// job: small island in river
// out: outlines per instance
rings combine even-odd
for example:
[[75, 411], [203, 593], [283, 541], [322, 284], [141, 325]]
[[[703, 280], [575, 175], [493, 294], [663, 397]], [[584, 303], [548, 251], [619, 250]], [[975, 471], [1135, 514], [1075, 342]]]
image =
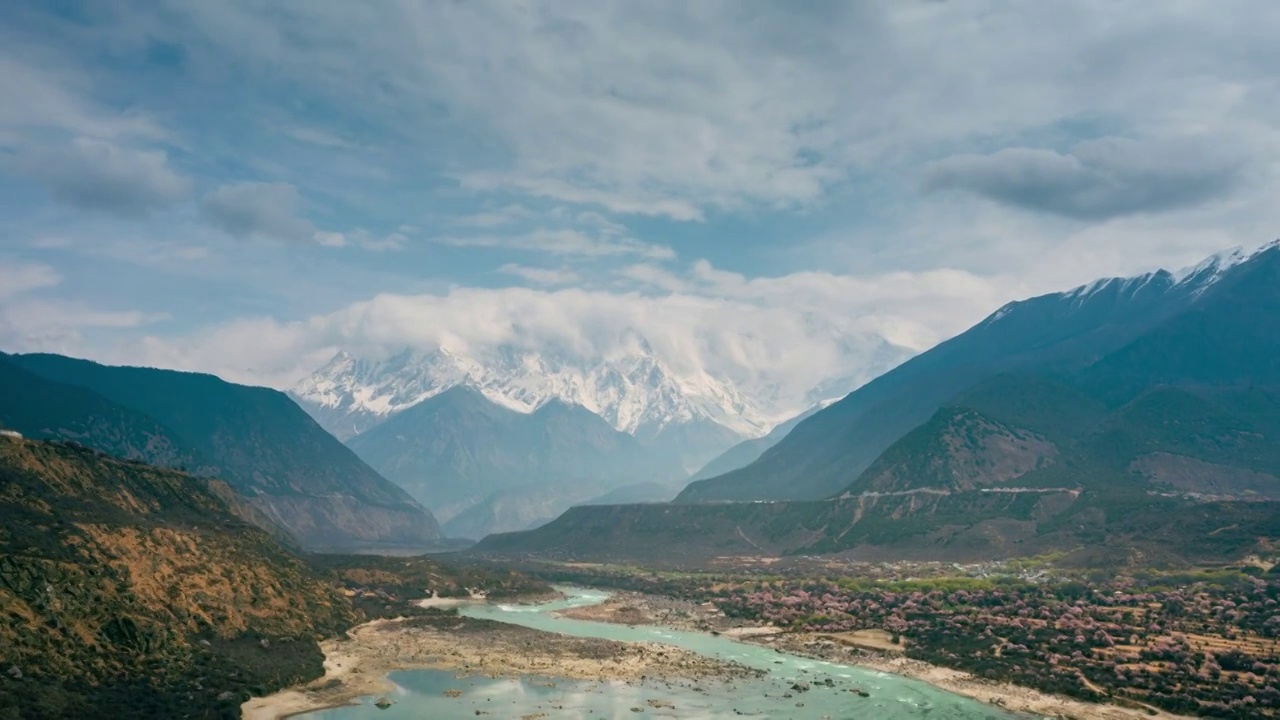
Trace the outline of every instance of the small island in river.
[[616, 680], [630, 681], [721, 680], [755, 677], [758, 671], [670, 646], [568, 636], [490, 620], [472, 618], [441, 610], [410, 618], [375, 620], [352, 629], [342, 638], [328, 640], [320, 644], [325, 655], [325, 676], [309, 684], [245, 702], [242, 708], [244, 720], [273, 720], [314, 710], [346, 704], [356, 697], [386, 693], [392, 686], [386, 676], [391, 671], [413, 669], [445, 669], [463, 674], [497, 677], [533, 676], [595, 681]]

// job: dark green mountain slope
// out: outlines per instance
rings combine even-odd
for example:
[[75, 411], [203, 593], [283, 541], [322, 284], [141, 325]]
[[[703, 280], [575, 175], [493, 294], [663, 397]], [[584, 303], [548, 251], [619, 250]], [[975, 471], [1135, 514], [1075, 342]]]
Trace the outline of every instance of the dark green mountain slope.
[[498, 406], [473, 389], [460, 385], [397, 414], [348, 443], [362, 458], [421, 500], [446, 521], [447, 532], [476, 538], [495, 530], [524, 528], [551, 518], [573, 504], [629, 483], [650, 480], [669, 480], [681, 474], [676, 460], [650, 454], [634, 437], [618, 431], [587, 409], [552, 400], [529, 415]]
[[1226, 386], [1240, 383], [1280, 386], [1280, 244], [1235, 269], [1208, 288], [1183, 312], [1093, 364], [1083, 373], [1083, 380], [1106, 398], [1120, 402], [1151, 386], [1161, 384]]
[[27, 371], [10, 361], [9, 356], [0, 353], [0, 427], [16, 430], [28, 437], [72, 440], [122, 458], [138, 460], [169, 467], [183, 466], [195, 471], [201, 468], [200, 462], [175, 434], [148, 416], [112, 402], [88, 389], [54, 382]]
[[1028, 429], [1007, 425], [969, 408], [945, 407], [926, 423], [909, 433], [887, 450], [846, 490], [845, 494], [915, 492], [967, 492], [1012, 482], [1033, 471], [1051, 466], [1059, 460], [1060, 450], [1044, 436]]
[[[209, 375], [142, 368], [114, 367], [53, 355], [14, 355], [7, 362], [46, 381], [41, 390], [54, 400], [32, 401], [19, 374], [0, 376], [17, 402], [5, 411], [18, 429], [27, 428], [34, 435], [73, 439], [100, 449], [161, 464], [188, 465], [223, 479], [262, 513], [310, 548], [392, 545], [424, 547], [440, 537], [435, 520], [399, 488], [382, 477], [322, 429], [287, 397], [273, 390], [235, 385]], [[87, 422], [95, 431], [86, 435], [80, 426]]]
[[[842, 494], [846, 496], [885, 491], [964, 491], [982, 488], [1070, 488], [1094, 493], [1104, 500], [1111, 493], [1174, 491], [1220, 496], [1268, 496], [1280, 500], [1280, 394], [1269, 388], [1227, 389], [1156, 386], [1070, 435], [1063, 433], [1059, 415], [1033, 417], [1026, 414], [1013, 424], [998, 419], [1002, 411], [983, 409], [974, 397], [961, 406], [948, 405], [893, 445]], [[1031, 387], [1026, 381], [1015, 383], [1023, 391]], [[1229, 493], [1235, 475], [1239, 490]]]
[[[1180, 280], [1164, 270], [1137, 278], [1104, 280], [1066, 293], [1048, 295], [1007, 305], [975, 327], [892, 370], [800, 424], [790, 434], [751, 465], [725, 475], [693, 483], [676, 500], [682, 502], [729, 500], [818, 498], [839, 491], [905, 433], [929, 419], [942, 404], [987, 379], [1006, 372], [1076, 375], [1098, 365], [1098, 379], [1093, 384], [1112, 405], [1162, 377], [1213, 380], [1276, 372], [1276, 338], [1280, 336], [1280, 284], [1274, 281], [1280, 269], [1280, 245], [1272, 245], [1248, 261], [1227, 269], [1209, 265]], [[1219, 344], [1223, 354], [1209, 367], [1194, 348], [1178, 338], [1199, 338]], [[1114, 387], [1101, 386], [1104, 376]]]

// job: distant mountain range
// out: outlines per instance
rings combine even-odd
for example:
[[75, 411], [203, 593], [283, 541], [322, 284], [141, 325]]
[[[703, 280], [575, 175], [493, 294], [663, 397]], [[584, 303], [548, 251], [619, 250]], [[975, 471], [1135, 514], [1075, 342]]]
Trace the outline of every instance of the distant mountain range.
[[273, 532], [281, 528], [307, 548], [427, 547], [441, 539], [435, 518], [397, 486], [386, 480], [320, 427], [284, 394], [273, 390], [231, 384], [209, 375], [142, 368], [112, 367], [56, 355], [30, 355], [0, 355], [0, 426], [17, 430], [28, 437], [70, 440], [118, 456], [224, 479], [256, 512], [256, 517]]
[[674, 536], [692, 553], [854, 552], [862, 557], [984, 558], [1066, 551], [1115, 560], [1208, 558], [1266, 548], [1280, 535], [1280, 243], [1251, 252], [1225, 253], [1180, 273], [1158, 271], [1134, 278], [1102, 280], [1073, 290], [1006, 305], [972, 329], [898, 367], [796, 425], [784, 438], [744, 468], [691, 484], [672, 506], [578, 507], [535, 532], [490, 537], [477, 550], [487, 552], [523, 551], [626, 559]]
[[809, 392], [798, 398], [786, 397], [769, 381], [749, 388], [706, 372], [676, 373], [641, 339], [625, 354], [607, 358], [579, 357], [564, 353], [536, 353], [503, 346], [489, 352], [462, 353], [441, 347], [424, 351], [408, 349], [384, 359], [366, 359], [342, 352], [291, 390], [290, 395], [331, 433], [340, 438], [380, 472], [405, 488], [446, 523], [444, 530], [449, 536], [479, 538], [490, 532], [537, 526], [577, 502], [593, 502], [598, 497], [669, 499], [683, 488], [683, 480], [742, 442], [713, 468], [734, 469], [751, 461], [795, 424], [773, 429], [777, 417], [796, 401], [808, 406], [841, 395], [908, 356], [909, 352], [886, 343], [870, 352], [870, 365], [830, 378], [815, 378]]
[[776, 384], [765, 379], [749, 387], [705, 371], [677, 373], [642, 340], [627, 354], [605, 358], [531, 352], [504, 346], [490, 352], [461, 353], [441, 347], [426, 351], [408, 349], [385, 359], [365, 359], [342, 352], [291, 390], [291, 395], [329, 431], [345, 441], [367, 431], [390, 417], [457, 385], [474, 388], [494, 403], [527, 414], [553, 398], [589, 409], [616, 429], [638, 438], [653, 453], [678, 460], [689, 475], [737, 442], [762, 435], [790, 413], [842, 395], [911, 355], [907, 350], [886, 344], [850, 359], [850, 370], [839, 377], [815, 378], [809, 393], [796, 397], [782, 396]]
[[672, 481], [685, 477], [677, 459], [650, 452], [635, 436], [617, 430], [599, 416], [582, 407], [555, 400], [548, 401], [529, 414], [494, 403], [477, 390], [459, 384], [405, 410], [349, 441], [351, 449], [434, 511], [444, 522], [447, 535], [478, 538], [493, 531], [523, 529], [553, 518], [575, 502], [587, 500], [622, 486], [647, 481]]

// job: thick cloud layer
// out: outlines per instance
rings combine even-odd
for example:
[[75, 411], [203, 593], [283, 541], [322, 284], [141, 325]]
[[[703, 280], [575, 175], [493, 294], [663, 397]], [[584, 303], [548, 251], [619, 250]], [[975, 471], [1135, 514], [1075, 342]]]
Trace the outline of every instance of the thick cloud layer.
[[641, 340], [675, 371], [688, 376], [704, 372], [750, 387], [769, 387], [795, 404], [823, 380], [859, 374], [885, 357], [922, 350], [985, 314], [999, 302], [997, 288], [968, 274], [948, 272], [863, 279], [819, 273], [751, 280], [701, 264], [687, 274], [670, 278], [678, 287], [659, 293], [650, 285], [633, 291], [605, 290], [459, 289], [440, 295], [383, 294], [334, 312], [285, 323], [265, 318], [237, 321], [213, 330], [173, 340], [152, 337], [128, 352], [144, 354], [150, 363], [216, 372], [235, 379], [265, 381], [284, 387], [327, 360], [338, 349], [355, 349], [370, 356], [391, 355], [407, 347], [426, 349], [442, 346], [479, 356], [506, 347], [598, 360], [632, 352]]
[[357, 353], [446, 341], [481, 347], [507, 343], [606, 354], [641, 336], [682, 367], [765, 378], [783, 388], [800, 387], [889, 343], [919, 349], [960, 330], [1008, 300], [1112, 275], [1187, 264], [1223, 247], [1257, 244], [1280, 233], [1279, 17], [1270, 2], [1090, 0], [1081, 3], [674, 1], [549, 0], [470, 2], [306, 0], [136, 3], [129, 0], [0, 3], [0, 280], [13, 279], [0, 307], [0, 350], [50, 349], [109, 359], [210, 370], [244, 381], [284, 384], [340, 346]]

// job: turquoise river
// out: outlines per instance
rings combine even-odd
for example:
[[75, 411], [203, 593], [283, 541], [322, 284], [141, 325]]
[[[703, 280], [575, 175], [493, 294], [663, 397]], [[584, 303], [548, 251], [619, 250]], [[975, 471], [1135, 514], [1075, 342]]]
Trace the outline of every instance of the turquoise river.
[[[485, 717], [500, 720], [516, 720], [526, 717], [544, 720], [676, 718], [698, 720], [745, 717], [812, 720], [892, 720], [910, 718], [938, 720], [1008, 719], [1021, 717], [911, 679], [854, 666], [814, 660], [710, 634], [647, 626], [627, 626], [555, 617], [556, 610], [599, 603], [608, 598], [607, 592], [578, 588], [561, 588], [567, 598], [535, 605], [472, 604], [461, 608], [461, 614], [577, 636], [605, 638], [631, 642], [658, 642], [767, 671], [759, 680], [690, 683], [573, 681], [556, 678], [497, 679], [458, 675], [450, 671], [419, 670], [396, 672], [389, 676], [396, 688], [385, 696], [395, 703], [385, 710], [375, 707], [373, 697], [360, 698], [355, 705], [309, 713], [305, 720], [426, 720]], [[812, 687], [807, 693], [790, 690], [794, 683], [807, 683]], [[462, 692], [456, 698], [445, 694], [448, 689]], [[831, 677], [834, 687], [824, 685]]]

